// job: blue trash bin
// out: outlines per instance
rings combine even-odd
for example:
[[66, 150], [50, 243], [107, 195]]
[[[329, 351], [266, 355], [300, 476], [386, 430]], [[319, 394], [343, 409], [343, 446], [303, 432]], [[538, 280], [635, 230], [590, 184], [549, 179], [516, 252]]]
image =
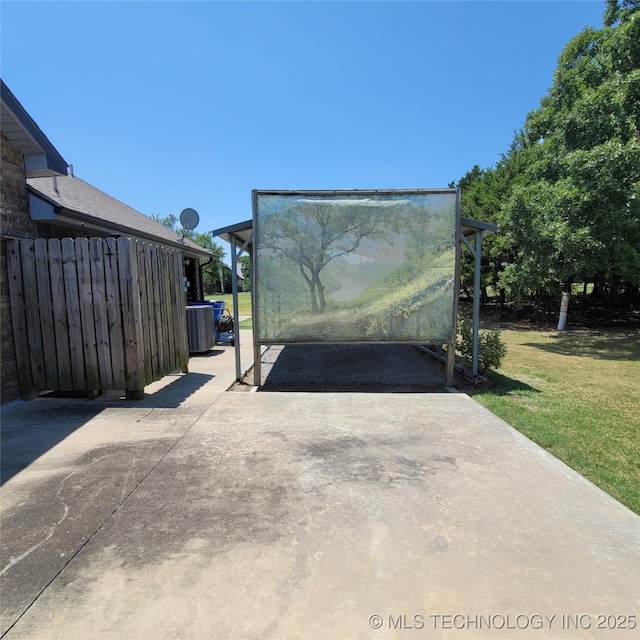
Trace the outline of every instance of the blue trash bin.
[[225, 307], [225, 302], [220, 300], [215, 300], [211, 302], [213, 309], [213, 319], [215, 335], [216, 342], [220, 342], [220, 335], [217, 329], [217, 320], [223, 315]]

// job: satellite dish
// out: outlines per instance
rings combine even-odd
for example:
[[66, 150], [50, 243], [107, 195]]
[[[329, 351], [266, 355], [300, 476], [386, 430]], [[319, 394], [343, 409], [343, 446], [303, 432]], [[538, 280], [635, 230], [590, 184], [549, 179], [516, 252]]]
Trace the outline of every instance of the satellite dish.
[[195, 209], [189, 208], [185, 208], [180, 215], [180, 221], [183, 228], [188, 230], [192, 230], [198, 225], [199, 221], [199, 215]]

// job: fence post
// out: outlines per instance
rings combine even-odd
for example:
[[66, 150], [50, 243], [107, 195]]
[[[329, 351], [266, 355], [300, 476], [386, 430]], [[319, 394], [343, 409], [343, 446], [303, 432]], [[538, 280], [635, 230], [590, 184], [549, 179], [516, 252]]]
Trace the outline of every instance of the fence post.
[[122, 308], [123, 325], [125, 374], [125, 394], [128, 399], [144, 399], [144, 387], [142, 382], [143, 352], [142, 336], [141, 307], [138, 277], [136, 240], [121, 237], [117, 240], [119, 277]]
[[21, 394], [24, 400], [33, 399], [35, 394], [31, 372], [29, 346], [26, 325], [26, 308], [24, 296], [20, 255], [20, 244], [18, 240], [10, 240], [7, 244], [7, 261], [11, 307], [11, 313], [17, 361], [18, 377]]

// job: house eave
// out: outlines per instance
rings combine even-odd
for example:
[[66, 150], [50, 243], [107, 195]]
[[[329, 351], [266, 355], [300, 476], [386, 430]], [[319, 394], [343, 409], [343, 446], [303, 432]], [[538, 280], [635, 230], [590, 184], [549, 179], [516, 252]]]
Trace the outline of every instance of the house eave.
[[0, 78], [0, 126], [2, 131], [23, 156], [25, 160], [25, 169], [28, 177], [60, 175], [67, 175], [68, 164], [64, 159], [2, 80]]
[[133, 237], [182, 250], [187, 257], [201, 259], [209, 259], [213, 255], [207, 251], [200, 251], [180, 241], [175, 242], [136, 230], [134, 231], [128, 227], [112, 223], [105, 223], [83, 213], [62, 207], [41, 195], [29, 192], [30, 217], [37, 222], [81, 230], [86, 233], [90, 233], [100, 236], [120, 236]]

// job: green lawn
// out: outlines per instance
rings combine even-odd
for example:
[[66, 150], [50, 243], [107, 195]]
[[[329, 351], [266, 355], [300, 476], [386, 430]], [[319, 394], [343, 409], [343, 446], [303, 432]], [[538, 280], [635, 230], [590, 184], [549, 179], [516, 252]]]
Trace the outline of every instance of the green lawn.
[[[239, 315], [244, 315], [251, 316], [251, 292], [239, 292], [238, 296], [239, 308]], [[234, 313], [233, 300], [232, 294], [218, 294], [216, 295], [206, 296], [206, 300], [223, 300], [227, 309], [233, 314]]]
[[491, 388], [474, 390], [471, 395], [480, 403], [634, 511], [640, 513], [640, 330], [606, 330], [576, 329], [563, 332], [507, 329], [501, 333], [509, 351], [499, 372], [490, 374], [493, 384]]

